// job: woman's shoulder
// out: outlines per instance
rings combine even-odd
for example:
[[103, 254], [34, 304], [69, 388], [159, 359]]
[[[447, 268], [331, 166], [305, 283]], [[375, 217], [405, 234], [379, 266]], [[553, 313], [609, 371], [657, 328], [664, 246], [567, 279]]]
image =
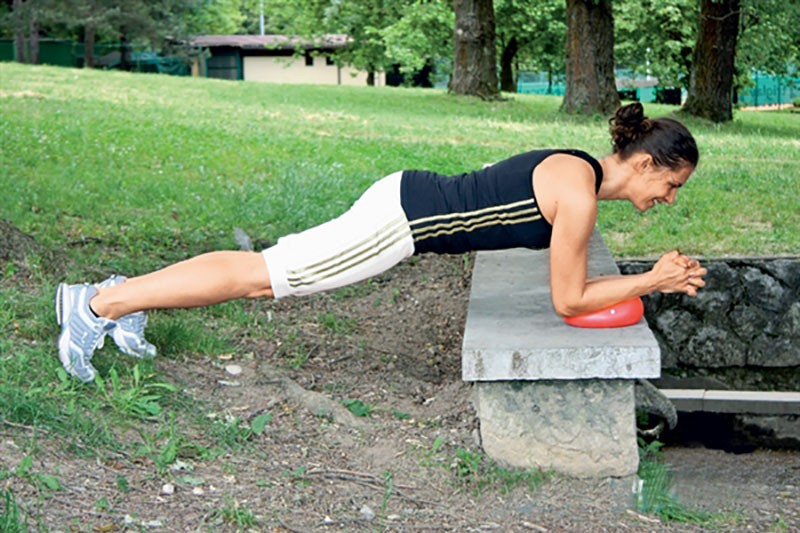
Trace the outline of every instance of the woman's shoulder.
[[547, 219], [552, 222], [556, 217], [558, 211], [567, 206], [572, 210], [588, 213], [593, 213], [596, 207], [595, 172], [590, 162], [569, 153], [554, 153], [534, 169], [533, 176], [533, 187], [536, 198], [541, 210]]
[[574, 153], [562, 152], [554, 152], [540, 163], [537, 167], [535, 171], [556, 175], [561, 182], [568, 182], [583, 181], [587, 178], [592, 178], [592, 182], [597, 171], [591, 161]]
[[601, 164], [598, 160], [582, 150], [556, 150], [539, 165], [545, 172], [557, 174], [560, 182], [574, 186], [580, 186], [584, 185], [591, 186], [594, 195], [598, 194], [603, 177], [603, 169]]

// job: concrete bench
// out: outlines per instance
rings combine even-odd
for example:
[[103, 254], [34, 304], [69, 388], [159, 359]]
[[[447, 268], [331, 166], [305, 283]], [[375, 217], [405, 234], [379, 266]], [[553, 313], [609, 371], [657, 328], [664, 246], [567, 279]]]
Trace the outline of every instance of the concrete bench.
[[[483, 448], [490, 457], [514, 466], [528, 468], [535, 467], [580, 477], [625, 477], [636, 473], [638, 465], [634, 396], [634, 383], [637, 378], [657, 378], [660, 374], [660, 350], [655, 338], [644, 320], [633, 327], [606, 329], [581, 329], [566, 325], [552, 308], [549, 279], [549, 251], [514, 250], [483, 252], [476, 255], [463, 345], [462, 374], [465, 381], [475, 382], [475, 400]], [[619, 274], [615, 262], [596, 231], [590, 242], [589, 275]]]

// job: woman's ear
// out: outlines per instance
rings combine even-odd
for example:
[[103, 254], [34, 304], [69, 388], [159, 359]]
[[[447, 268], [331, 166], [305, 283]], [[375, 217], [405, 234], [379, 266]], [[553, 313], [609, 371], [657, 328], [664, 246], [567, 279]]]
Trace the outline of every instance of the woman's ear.
[[652, 155], [642, 152], [640, 152], [632, 156], [633, 162], [632, 160], [633, 165], [637, 172], [641, 173], [645, 173], [651, 170], [654, 167]]

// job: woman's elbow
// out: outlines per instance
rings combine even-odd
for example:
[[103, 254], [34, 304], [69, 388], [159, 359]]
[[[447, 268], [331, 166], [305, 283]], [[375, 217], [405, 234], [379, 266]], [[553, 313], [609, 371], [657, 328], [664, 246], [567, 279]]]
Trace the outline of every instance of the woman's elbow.
[[562, 298], [557, 298], [553, 297], [552, 302], [553, 306], [556, 313], [557, 314], [562, 317], [570, 317], [575, 315], [580, 314], [580, 310], [576, 307], [574, 303], [566, 299]]

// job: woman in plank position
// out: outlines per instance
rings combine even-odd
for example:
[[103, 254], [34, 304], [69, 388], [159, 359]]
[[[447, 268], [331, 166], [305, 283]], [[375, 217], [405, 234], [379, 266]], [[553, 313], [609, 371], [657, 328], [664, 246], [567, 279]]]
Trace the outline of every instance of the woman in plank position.
[[374, 183], [348, 211], [335, 219], [300, 233], [286, 236], [264, 252], [222, 251], [203, 254], [145, 275], [128, 279], [116, 275], [98, 284], [60, 284], [56, 296], [56, 313], [61, 332], [58, 342], [60, 360], [67, 372], [85, 382], [93, 381], [96, 373], [90, 359], [108, 333], [123, 352], [137, 357], [155, 355], [155, 347], [144, 339], [145, 310], [207, 306], [238, 298], [278, 298], [310, 294], [347, 285], [381, 273], [411, 255], [427, 252], [458, 254], [469, 251], [523, 247], [550, 250], [551, 290], [555, 312], [567, 317], [606, 307], [622, 300], [655, 292], [681, 292], [694, 297], [707, 271], [697, 262], [675, 251], [664, 254], [649, 272], [635, 275], [587, 277], [588, 242], [596, 221], [598, 200], [627, 200], [643, 212], [662, 202], [672, 204], [697, 165], [699, 156], [692, 134], [679, 122], [669, 118], [647, 119], [639, 103], [619, 108], [610, 121], [613, 153], [599, 161], [579, 150], [539, 150], [521, 154], [474, 172], [449, 177], [426, 171], [408, 170], [394, 173]]

